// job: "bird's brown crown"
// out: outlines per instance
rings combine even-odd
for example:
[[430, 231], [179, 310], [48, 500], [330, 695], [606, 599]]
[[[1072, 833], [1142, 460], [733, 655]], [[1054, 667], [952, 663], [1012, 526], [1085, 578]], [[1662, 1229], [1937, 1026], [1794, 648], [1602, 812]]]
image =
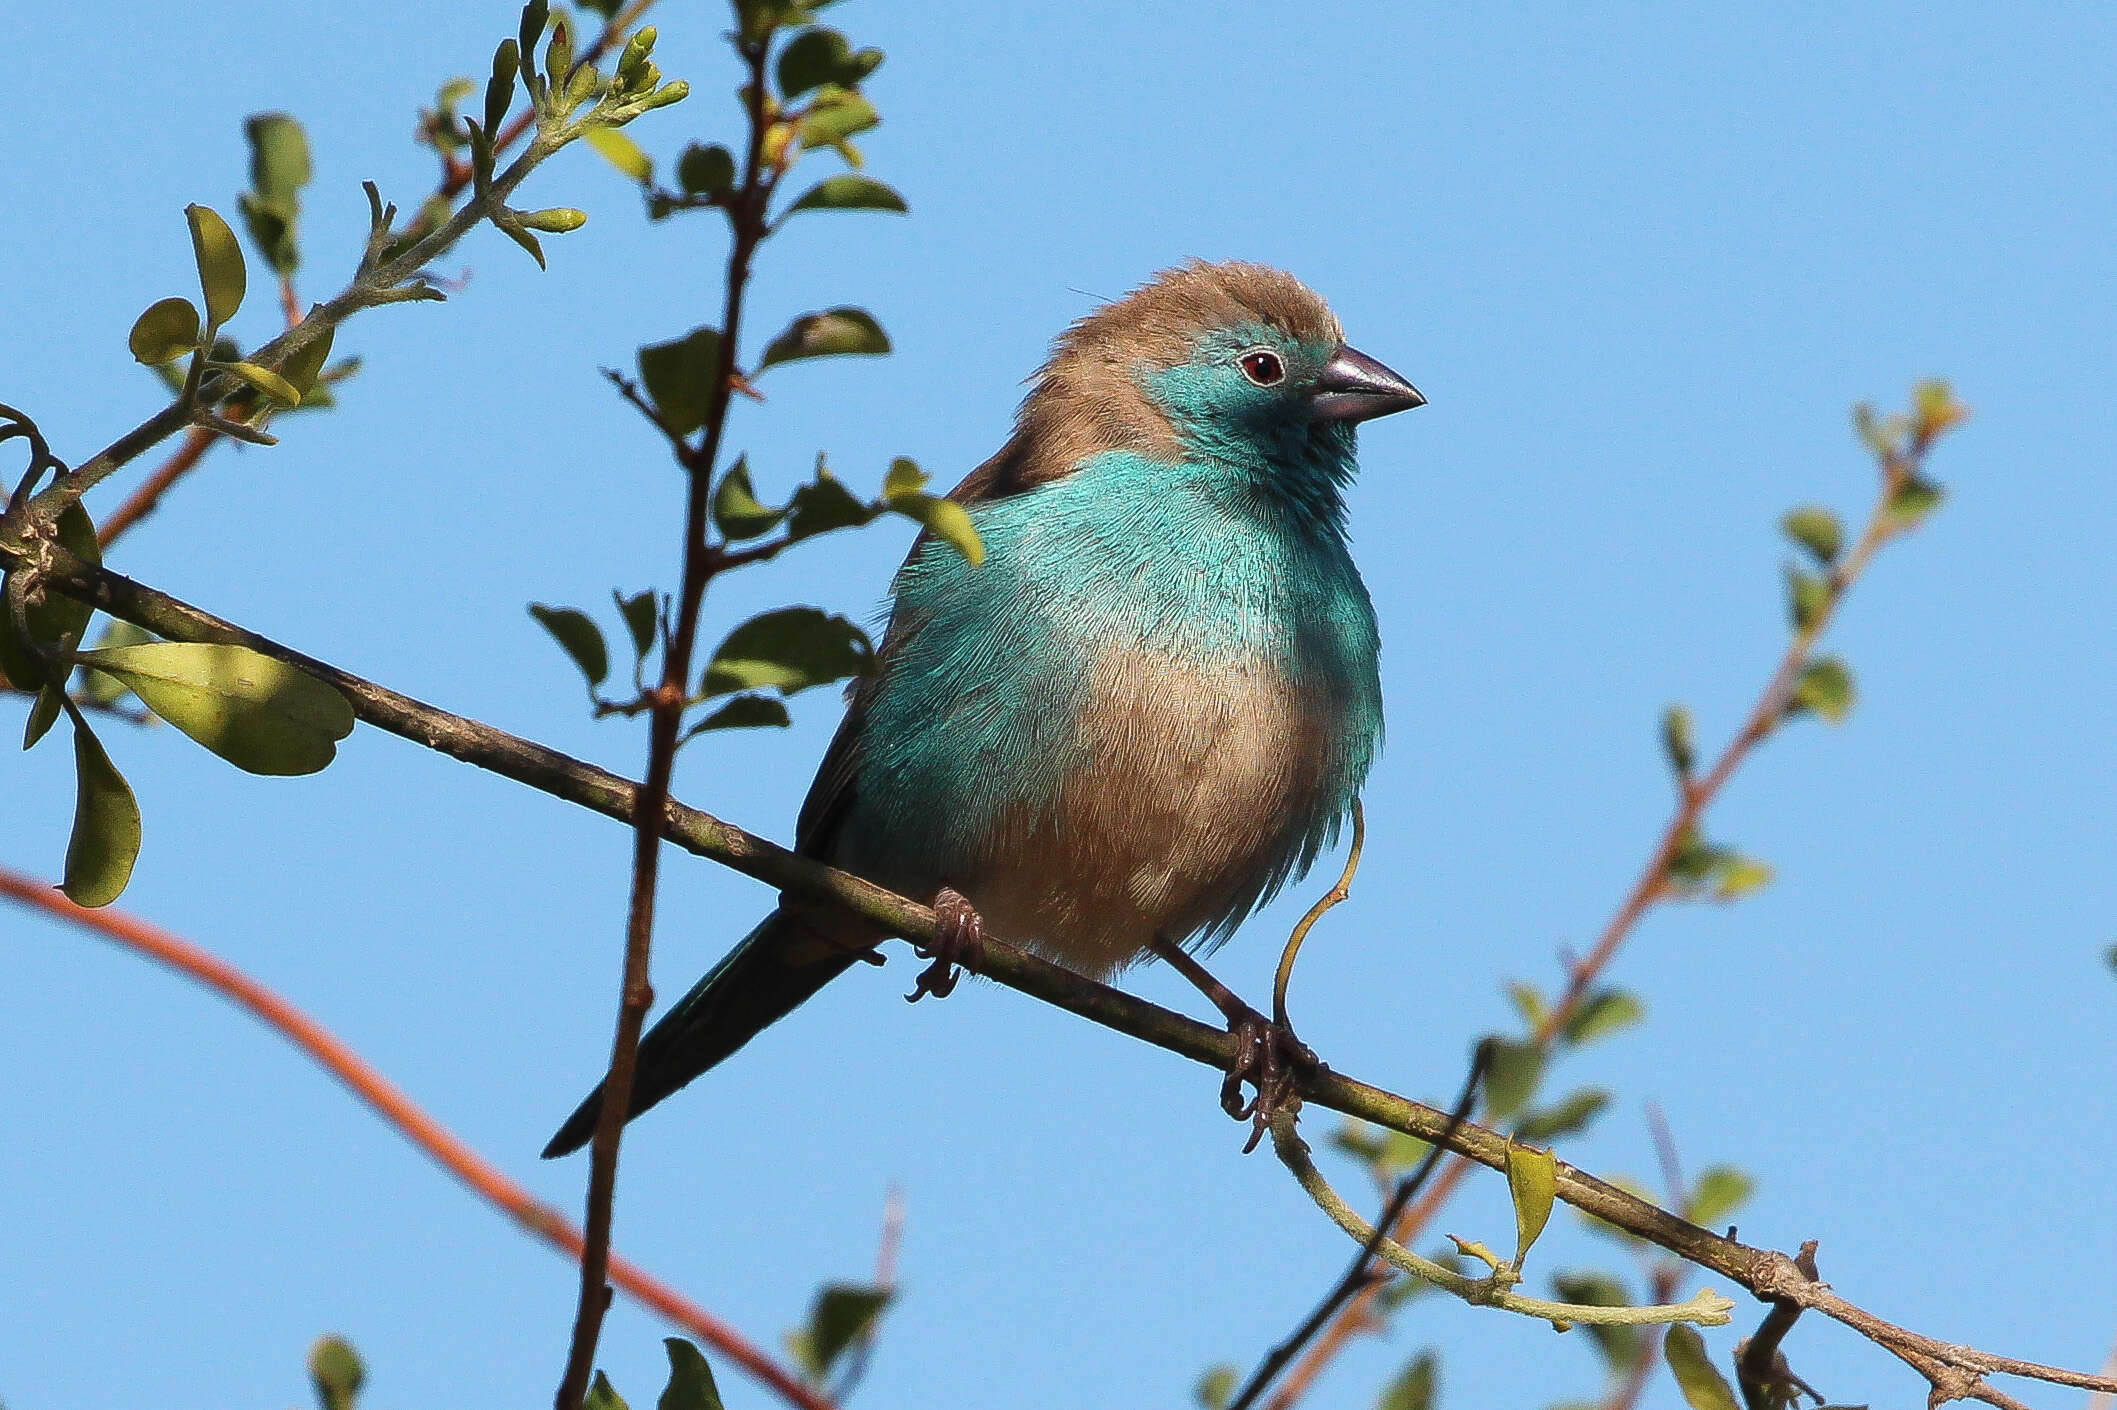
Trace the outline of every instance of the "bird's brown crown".
[[956, 499], [973, 500], [1014, 493], [1068, 473], [1090, 455], [1124, 449], [1172, 461], [1182, 454], [1173, 426], [1140, 385], [1140, 372], [1176, 366], [1189, 360], [1202, 334], [1258, 322], [1303, 342], [1334, 344], [1343, 339], [1339, 323], [1323, 299], [1289, 274], [1259, 263], [1193, 261], [1162, 272], [1136, 290], [1085, 315], [1062, 333], [1019, 410], [1016, 432], [999, 453], [975, 471], [955, 492]]

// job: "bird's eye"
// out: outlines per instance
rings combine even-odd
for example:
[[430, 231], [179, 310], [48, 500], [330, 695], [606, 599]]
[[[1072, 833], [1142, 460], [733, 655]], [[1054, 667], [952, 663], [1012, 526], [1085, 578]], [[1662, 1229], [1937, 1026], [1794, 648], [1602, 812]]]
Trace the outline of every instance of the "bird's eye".
[[1268, 350], [1258, 349], [1243, 354], [1240, 358], [1240, 365], [1247, 378], [1256, 385], [1266, 387], [1274, 385], [1283, 380], [1285, 371], [1282, 361], [1278, 355]]

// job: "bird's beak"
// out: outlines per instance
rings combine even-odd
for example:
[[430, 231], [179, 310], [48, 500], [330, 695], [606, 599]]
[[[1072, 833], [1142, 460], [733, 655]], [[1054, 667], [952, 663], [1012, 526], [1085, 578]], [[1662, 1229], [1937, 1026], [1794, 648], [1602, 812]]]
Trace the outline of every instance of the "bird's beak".
[[1412, 384], [1383, 364], [1348, 345], [1342, 345], [1315, 383], [1310, 402], [1312, 420], [1358, 422], [1422, 406], [1427, 400]]

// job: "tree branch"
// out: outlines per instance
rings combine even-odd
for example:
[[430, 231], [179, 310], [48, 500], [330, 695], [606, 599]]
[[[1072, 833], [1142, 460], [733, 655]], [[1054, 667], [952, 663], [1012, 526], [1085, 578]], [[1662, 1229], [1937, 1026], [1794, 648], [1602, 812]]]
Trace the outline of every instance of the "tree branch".
[[635, 840], [620, 997], [611, 1058], [592, 1144], [581, 1293], [565, 1370], [555, 1398], [556, 1410], [579, 1410], [587, 1392], [608, 1294], [602, 1282], [612, 1225], [617, 1161], [635, 1082], [639, 1039], [652, 999], [650, 961], [662, 828], [686, 705], [704, 595], [714, 572], [708, 540], [713, 469], [718, 460], [732, 389], [743, 302], [752, 257], [765, 232], [763, 215], [772, 185], [761, 154], [770, 119], [765, 108], [766, 40], [737, 40], [748, 71], [746, 107], [749, 133], [741, 195], [730, 207], [732, 237], [726, 272], [718, 362], [699, 446], [695, 450], [677, 437], [678, 459], [688, 474], [681, 577], [676, 628], [665, 640], [661, 681], [653, 696], [648, 767], [632, 811]]
[[[278, 994], [222, 960], [167, 931], [114, 909], [87, 909], [74, 904], [49, 885], [0, 866], [0, 893], [161, 963], [231, 1000], [314, 1060], [429, 1157], [529, 1233], [577, 1260], [583, 1251], [583, 1237], [553, 1208], [540, 1202], [424, 1111], [348, 1046]], [[611, 1258], [610, 1277], [630, 1295], [712, 1347], [789, 1403], [805, 1410], [833, 1410], [830, 1404], [727, 1324], [628, 1261]]]
[[[638, 791], [628, 780], [543, 746], [408, 697], [305, 655], [110, 571], [68, 560], [55, 564], [47, 584], [171, 640], [235, 643], [291, 664], [345, 692], [359, 718], [378, 728], [625, 823], [633, 817]], [[2117, 1380], [2021, 1361], [1930, 1338], [1884, 1321], [1802, 1276], [1791, 1257], [1713, 1233], [1561, 1161], [1557, 1164], [1557, 1199], [1733, 1281], [1766, 1301], [1787, 1298], [1838, 1321], [1895, 1353], [1954, 1397], [2007, 1403], [1978, 1380], [1985, 1373], [2018, 1375], [2083, 1389], [2117, 1392]], [[842, 906], [916, 945], [933, 941], [932, 910], [852, 875], [805, 858], [673, 799], [664, 807], [663, 835], [674, 844], [780, 889]], [[1224, 1073], [1239, 1058], [1230, 1033], [1100, 984], [990, 937], [982, 973], [1009, 988]], [[1301, 1082], [1304, 1100], [1436, 1144], [1488, 1169], [1505, 1170], [1506, 1136], [1467, 1121], [1451, 1132], [1450, 1114], [1325, 1068]], [[0, 566], [11, 566], [19, 555], [0, 544]]]

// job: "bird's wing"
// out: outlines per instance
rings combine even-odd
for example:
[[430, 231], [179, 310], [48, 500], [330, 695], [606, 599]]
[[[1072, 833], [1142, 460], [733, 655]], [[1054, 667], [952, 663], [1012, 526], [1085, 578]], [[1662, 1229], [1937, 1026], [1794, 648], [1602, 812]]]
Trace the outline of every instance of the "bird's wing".
[[[904, 610], [894, 610], [871, 673], [855, 681], [847, 691], [848, 709], [823, 759], [798, 816], [795, 848], [803, 855], [827, 860], [839, 828], [856, 800], [865, 719], [879, 681], [887, 674], [892, 656], [915, 635], [920, 623]], [[1026, 491], [1060, 474], [1050, 455], [1038, 453], [1038, 439], [1018, 433], [1002, 449], [967, 475], [946, 497], [967, 506], [1003, 499]], [[906, 565], [918, 557], [933, 535], [923, 529], [907, 553]]]

